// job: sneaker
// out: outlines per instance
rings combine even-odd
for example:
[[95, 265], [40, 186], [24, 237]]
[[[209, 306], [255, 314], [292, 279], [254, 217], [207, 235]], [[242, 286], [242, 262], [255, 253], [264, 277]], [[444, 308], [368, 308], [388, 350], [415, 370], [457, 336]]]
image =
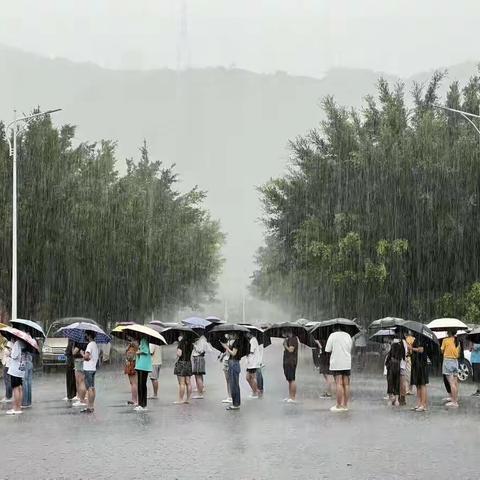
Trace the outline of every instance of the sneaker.
[[6, 415], [19, 415], [23, 413], [20, 409], [19, 411], [13, 409], [9, 409], [11, 410], [6, 411]]
[[231, 405], [227, 407], [226, 406], [226, 410], [239, 410], [240, 408], [240, 406], [235, 406]]
[[85, 407], [87, 404], [83, 402], [77, 401], [72, 404], [73, 407]]
[[220, 402], [224, 403], [232, 403], [232, 399], [231, 397], [228, 397]]
[[147, 411], [147, 408], [146, 407], [136, 406], [134, 409], [134, 411], [139, 412], [143, 412]]
[[32, 408], [32, 405], [23, 405], [22, 404], [21, 409], [27, 409]]
[[442, 403], [448, 403], [452, 402], [452, 399], [450, 397], [446, 397], [442, 399]]
[[12, 398], [8, 399], [6, 398], [2, 398], [0, 401], [0, 403], [8, 403], [12, 401]]
[[260, 397], [257, 395], [252, 394], [247, 398], [252, 399], [257, 399]]
[[193, 394], [192, 399], [204, 399], [204, 396], [199, 394], [200, 395], [194, 395]]
[[151, 396], [147, 398], [149, 399], [147, 400], [158, 400], [158, 396]]
[[414, 410], [417, 412], [424, 412], [428, 410], [424, 407], [422, 406], [417, 408]]
[[296, 404], [298, 402], [294, 399], [288, 398], [290, 399], [287, 399], [286, 403]]
[[459, 404], [455, 402], [452, 401], [447, 403], [446, 402], [445, 407], [454, 408], [458, 408], [459, 406]]
[[174, 405], [181, 405], [187, 402], [183, 401], [177, 401], [179, 400], [173, 402]]
[[85, 408], [79, 411], [82, 413], [87, 413], [89, 414], [94, 413], [94, 409], [90, 408]]
[[344, 411], [343, 407], [339, 407], [335, 405], [329, 409], [331, 410], [329, 411], [334, 412], [340, 412]]
[[345, 412], [349, 411], [349, 408], [345, 406], [341, 406], [340, 409]]

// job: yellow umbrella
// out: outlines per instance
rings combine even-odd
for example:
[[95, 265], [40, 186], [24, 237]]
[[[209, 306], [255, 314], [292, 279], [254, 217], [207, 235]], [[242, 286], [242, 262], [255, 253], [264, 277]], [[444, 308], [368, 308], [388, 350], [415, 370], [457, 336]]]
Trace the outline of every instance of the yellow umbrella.
[[143, 337], [150, 343], [160, 345], [167, 345], [166, 341], [162, 335], [153, 329], [147, 326], [135, 324], [130, 325], [120, 325], [116, 327], [111, 331], [111, 335], [124, 340], [127, 340], [131, 338], [139, 339]]
[[2, 323], [0, 323], [0, 328], [4, 328], [8, 326], [7, 325]]

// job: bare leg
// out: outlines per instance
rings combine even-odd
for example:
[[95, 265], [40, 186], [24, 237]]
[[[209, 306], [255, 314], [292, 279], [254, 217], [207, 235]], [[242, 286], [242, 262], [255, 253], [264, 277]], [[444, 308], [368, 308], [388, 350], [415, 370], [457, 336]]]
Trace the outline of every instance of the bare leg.
[[292, 400], [296, 400], [296, 396], [297, 390], [296, 383], [295, 381], [291, 381], [290, 383], [289, 381], [289, 398]]
[[154, 379], [152, 379], [153, 395], [156, 399], [158, 396], [159, 384], [158, 380]]
[[335, 380], [333, 376], [334, 375], [327, 374], [326, 376], [325, 374], [327, 385], [327, 391], [332, 395], [334, 395], [336, 391], [336, 387]]
[[23, 388], [22, 386], [18, 386], [13, 389], [13, 410], [18, 411], [20, 411], [23, 398]]
[[92, 410], [94, 409], [94, 404], [96, 395], [96, 391], [95, 388], [89, 388], [87, 393], [88, 395], [88, 408]]
[[195, 380], [197, 387], [197, 391], [199, 395], [203, 395], [204, 388], [203, 375], [195, 375]]
[[458, 404], [458, 386], [457, 377], [449, 374], [448, 379], [451, 390], [451, 398], [453, 403]]
[[192, 392], [192, 390], [191, 377], [184, 377], [184, 379], [186, 386], [186, 391], [187, 397], [185, 401], [185, 403], [189, 403], [191, 398]]
[[178, 403], [183, 403], [185, 395], [186, 386], [185, 382], [185, 378], [183, 377], [178, 376], [179, 391], [178, 396]]
[[131, 388], [131, 393], [132, 401], [134, 405], [138, 405], [138, 391], [137, 378], [137, 374], [133, 375], [128, 376]]
[[344, 403], [344, 392], [342, 376], [338, 375], [333, 378], [335, 378], [336, 386], [336, 406], [338, 407], [342, 407]]
[[224, 371], [226, 383], [227, 389], [228, 398], [231, 398], [231, 394], [229, 378], [228, 371], [226, 370]]
[[343, 396], [343, 407], [348, 408], [348, 404], [350, 395], [350, 377], [348, 376], [342, 376]]
[[83, 372], [78, 372], [76, 371], [75, 373], [77, 385], [77, 395], [80, 403], [85, 403], [86, 399], [86, 388], [84, 374]]
[[253, 373], [247, 372], [246, 377], [246, 379], [250, 387], [251, 387], [252, 393], [254, 396], [258, 396], [258, 390], [256, 378], [256, 373]]

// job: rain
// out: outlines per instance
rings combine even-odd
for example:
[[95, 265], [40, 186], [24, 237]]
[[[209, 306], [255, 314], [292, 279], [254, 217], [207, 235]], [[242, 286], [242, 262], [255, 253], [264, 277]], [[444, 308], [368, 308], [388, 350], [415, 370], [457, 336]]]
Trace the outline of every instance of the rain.
[[0, 445], [3, 462], [0, 479], [214, 479], [233, 476], [239, 479], [337, 479], [477, 478], [480, 393], [480, 53], [471, 33], [476, 31], [480, 5], [468, 0], [438, 6], [434, 0], [394, 2], [248, 0], [235, 4], [218, 0], [115, 1], [21, 0], [2, 6], [0, 37]]

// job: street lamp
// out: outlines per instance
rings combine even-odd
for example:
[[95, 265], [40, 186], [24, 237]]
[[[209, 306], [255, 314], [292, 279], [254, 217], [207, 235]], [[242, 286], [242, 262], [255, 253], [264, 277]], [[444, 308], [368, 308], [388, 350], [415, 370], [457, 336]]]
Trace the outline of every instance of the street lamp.
[[476, 125], [471, 119], [472, 118], [480, 119], [480, 115], [474, 114], [467, 112], [440, 105], [435, 104], [434, 107], [437, 108], [445, 110], [450, 112], [459, 114], [460, 115], [471, 124], [478, 134], [480, 135], [480, 130]]
[[[6, 134], [9, 145], [9, 153], [12, 158], [13, 156], [12, 168], [13, 172], [12, 179], [13, 184], [12, 191], [12, 289], [11, 293], [12, 297], [11, 314], [11, 320], [17, 320], [17, 165], [17, 123], [24, 122], [26, 123], [32, 119], [59, 111], [62, 109], [53, 109], [44, 112], [40, 112], [19, 118], [16, 117], [16, 110], [14, 110], [14, 120], [6, 127]], [[10, 138], [9, 129], [11, 129], [13, 133], [13, 146]]]

